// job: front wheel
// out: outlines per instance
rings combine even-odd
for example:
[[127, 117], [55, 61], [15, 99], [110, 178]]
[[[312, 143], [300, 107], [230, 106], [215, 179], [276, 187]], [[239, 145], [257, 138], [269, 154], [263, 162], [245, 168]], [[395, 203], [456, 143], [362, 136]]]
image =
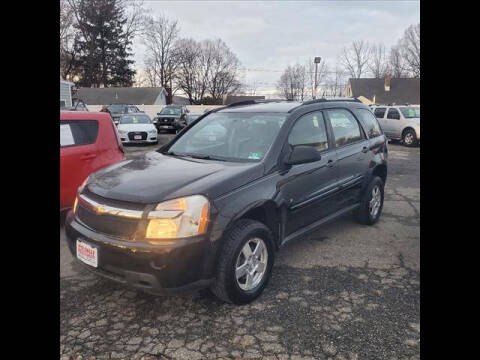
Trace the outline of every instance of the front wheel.
[[233, 229], [229, 232], [220, 252], [216, 272], [216, 279], [211, 289], [214, 294], [223, 301], [239, 305], [251, 302], [261, 294], [269, 281], [274, 260], [274, 250], [273, 239], [270, 230], [262, 223], [252, 220], [245, 219], [237, 222]]
[[373, 225], [378, 221], [381, 214], [383, 208], [384, 194], [384, 184], [381, 178], [377, 176], [375, 176], [367, 187], [359, 207], [355, 210], [355, 215], [358, 221], [362, 224], [369, 225]]

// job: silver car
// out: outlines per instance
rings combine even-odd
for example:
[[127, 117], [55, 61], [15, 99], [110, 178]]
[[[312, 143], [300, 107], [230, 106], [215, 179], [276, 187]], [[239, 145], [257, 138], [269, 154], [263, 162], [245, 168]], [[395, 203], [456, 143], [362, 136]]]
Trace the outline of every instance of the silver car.
[[381, 127], [385, 135], [390, 139], [400, 140], [407, 146], [414, 146], [420, 142], [420, 106], [403, 105], [387, 106], [376, 105], [370, 107], [378, 120]]

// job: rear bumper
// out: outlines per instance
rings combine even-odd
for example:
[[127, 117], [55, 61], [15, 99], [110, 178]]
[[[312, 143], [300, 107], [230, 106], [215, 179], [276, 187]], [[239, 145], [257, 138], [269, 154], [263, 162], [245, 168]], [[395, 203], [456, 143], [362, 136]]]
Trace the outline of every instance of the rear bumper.
[[96, 268], [77, 260], [81, 264], [94, 273], [130, 287], [153, 294], [160, 295], [176, 294], [188, 292], [207, 287], [213, 282], [206, 272], [205, 260], [208, 256], [210, 243], [205, 236], [178, 240], [172, 245], [153, 246], [143, 242], [125, 241], [92, 231], [77, 220], [70, 211], [67, 216], [65, 227], [67, 241], [71, 253], [76, 259], [76, 240], [81, 239], [88, 244], [97, 248], [98, 254], [98, 267]]

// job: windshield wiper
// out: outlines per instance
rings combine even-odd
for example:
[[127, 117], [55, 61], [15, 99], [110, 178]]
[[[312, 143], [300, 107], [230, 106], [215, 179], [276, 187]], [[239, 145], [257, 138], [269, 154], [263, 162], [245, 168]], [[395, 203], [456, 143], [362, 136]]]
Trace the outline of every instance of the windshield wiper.
[[162, 154], [167, 155], [179, 157], [185, 157], [190, 155], [183, 154], [179, 154], [172, 151], [169, 151]]
[[215, 157], [209, 155], [195, 154], [185, 154], [185, 156], [188, 156], [192, 158], [199, 159], [212, 160], [225, 161], [227, 161], [221, 158]]

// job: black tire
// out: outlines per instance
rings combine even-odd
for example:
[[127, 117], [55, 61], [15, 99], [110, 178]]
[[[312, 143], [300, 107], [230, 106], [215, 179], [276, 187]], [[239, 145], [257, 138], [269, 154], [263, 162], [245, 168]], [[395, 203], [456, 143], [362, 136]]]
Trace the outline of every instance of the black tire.
[[[215, 281], [211, 287], [212, 292], [220, 299], [226, 302], [239, 305], [249, 303], [255, 299], [261, 294], [268, 283], [271, 273], [274, 261], [274, 246], [272, 234], [268, 228], [263, 224], [253, 220], [243, 219], [238, 221], [228, 233], [220, 251], [217, 264]], [[266, 245], [268, 256], [266, 270], [261, 281], [256, 287], [249, 291], [242, 290], [238, 285], [235, 274], [236, 261], [239, 254], [246, 242], [255, 237], [262, 239]]]
[[[383, 208], [384, 196], [384, 184], [381, 178], [375, 175], [367, 187], [362, 197], [361, 205], [355, 210], [355, 216], [358, 222], [365, 225], [373, 225], [378, 221], [381, 214]], [[377, 212], [374, 216], [371, 214], [370, 207], [370, 202], [373, 196], [372, 193], [373, 189], [377, 186], [380, 192], [381, 197], [380, 206]]]
[[403, 144], [408, 147], [412, 147], [416, 145], [417, 143], [417, 139], [415, 131], [411, 129], [408, 129], [403, 132], [402, 139]]

